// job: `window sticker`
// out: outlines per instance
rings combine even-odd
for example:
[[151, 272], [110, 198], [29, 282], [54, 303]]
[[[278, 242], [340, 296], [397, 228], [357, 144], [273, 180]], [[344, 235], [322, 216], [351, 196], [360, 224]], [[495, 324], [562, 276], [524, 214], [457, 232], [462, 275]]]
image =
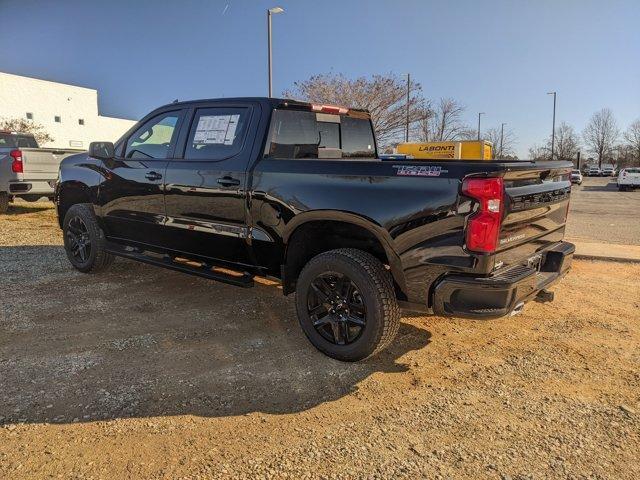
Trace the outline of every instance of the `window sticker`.
[[235, 134], [239, 118], [239, 113], [232, 115], [218, 115], [200, 116], [193, 141], [193, 145], [221, 144], [228, 145], [232, 145], [235, 138]]
[[239, 114], [235, 114], [230, 116], [230, 120], [229, 121], [228, 126], [224, 140], [224, 145], [232, 145], [234, 141], [239, 118]]

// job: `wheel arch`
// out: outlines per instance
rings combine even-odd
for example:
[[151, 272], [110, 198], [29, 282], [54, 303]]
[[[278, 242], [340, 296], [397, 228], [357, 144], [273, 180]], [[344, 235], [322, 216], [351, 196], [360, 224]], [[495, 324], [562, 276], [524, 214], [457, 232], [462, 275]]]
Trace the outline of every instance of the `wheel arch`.
[[57, 185], [55, 196], [55, 202], [57, 207], [58, 217], [58, 223], [61, 229], [62, 228], [65, 216], [70, 207], [76, 204], [88, 203], [92, 204], [95, 196], [92, 188], [82, 182], [74, 180], [68, 180]]
[[400, 260], [392, 245], [392, 240], [387, 231], [381, 226], [372, 220], [349, 212], [325, 210], [303, 213], [293, 218], [287, 225], [282, 237], [285, 248], [284, 263], [282, 267], [282, 273], [283, 293], [288, 294], [294, 291], [298, 275], [306, 263], [317, 254], [339, 248], [355, 248], [369, 252], [389, 267], [393, 279], [397, 297], [402, 300], [406, 298], [406, 284]]

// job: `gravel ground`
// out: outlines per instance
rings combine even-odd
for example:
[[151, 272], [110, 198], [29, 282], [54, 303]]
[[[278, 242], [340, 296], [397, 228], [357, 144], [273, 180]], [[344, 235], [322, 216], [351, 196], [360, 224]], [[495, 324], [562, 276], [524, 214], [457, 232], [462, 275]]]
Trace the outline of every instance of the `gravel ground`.
[[292, 298], [284, 298], [275, 284], [264, 280], [250, 291], [122, 260], [100, 276], [82, 275], [68, 267], [50, 203], [22, 206], [18, 215], [0, 216], [0, 478], [431, 478], [594, 478], [640, 478], [640, 265], [576, 261], [572, 272], [555, 288], [556, 300], [553, 304], [528, 304], [520, 316], [485, 322], [427, 317], [405, 317], [395, 345], [375, 358], [356, 364], [341, 364], [313, 350], [297, 326]]
[[611, 243], [629, 245], [640, 245], [640, 222], [637, 215], [640, 210], [640, 190], [625, 192], [617, 191], [616, 177], [584, 177], [583, 185], [573, 185], [566, 234], [569, 239], [577, 241]]

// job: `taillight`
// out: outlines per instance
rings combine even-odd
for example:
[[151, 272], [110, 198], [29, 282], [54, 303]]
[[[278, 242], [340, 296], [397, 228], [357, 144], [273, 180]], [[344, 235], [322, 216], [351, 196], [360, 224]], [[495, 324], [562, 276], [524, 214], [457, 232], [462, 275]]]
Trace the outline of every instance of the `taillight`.
[[11, 150], [10, 155], [13, 159], [11, 167], [12, 167], [12, 172], [17, 173], [23, 173], [24, 169], [23, 170], [22, 152], [19, 150]]
[[462, 190], [464, 194], [478, 201], [479, 209], [468, 219], [466, 230], [466, 246], [468, 250], [483, 253], [494, 253], [498, 244], [499, 233], [502, 219], [503, 205], [503, 190], [504, 184], [502, 178], [470, 178], [463, 181]]

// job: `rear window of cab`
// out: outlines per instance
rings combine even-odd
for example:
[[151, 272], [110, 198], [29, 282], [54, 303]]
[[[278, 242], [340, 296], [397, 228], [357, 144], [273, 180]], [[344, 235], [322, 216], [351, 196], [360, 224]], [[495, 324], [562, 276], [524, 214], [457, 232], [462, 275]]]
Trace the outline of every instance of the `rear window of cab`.
[[0, 147], [15, 148], [38, 148], [35, 138], [29, 136], [12, 134], [10, 133], [0, 133]]
[[270, 129], [269, 140], [266, 145], [265, 154], [266, 158], [283, 159], [336, 159], [375, 158], [375, 142], [370, 118], [362, 118], [345, 115], [322, 113], [300, 110], [276, 109], [273, 114]]

